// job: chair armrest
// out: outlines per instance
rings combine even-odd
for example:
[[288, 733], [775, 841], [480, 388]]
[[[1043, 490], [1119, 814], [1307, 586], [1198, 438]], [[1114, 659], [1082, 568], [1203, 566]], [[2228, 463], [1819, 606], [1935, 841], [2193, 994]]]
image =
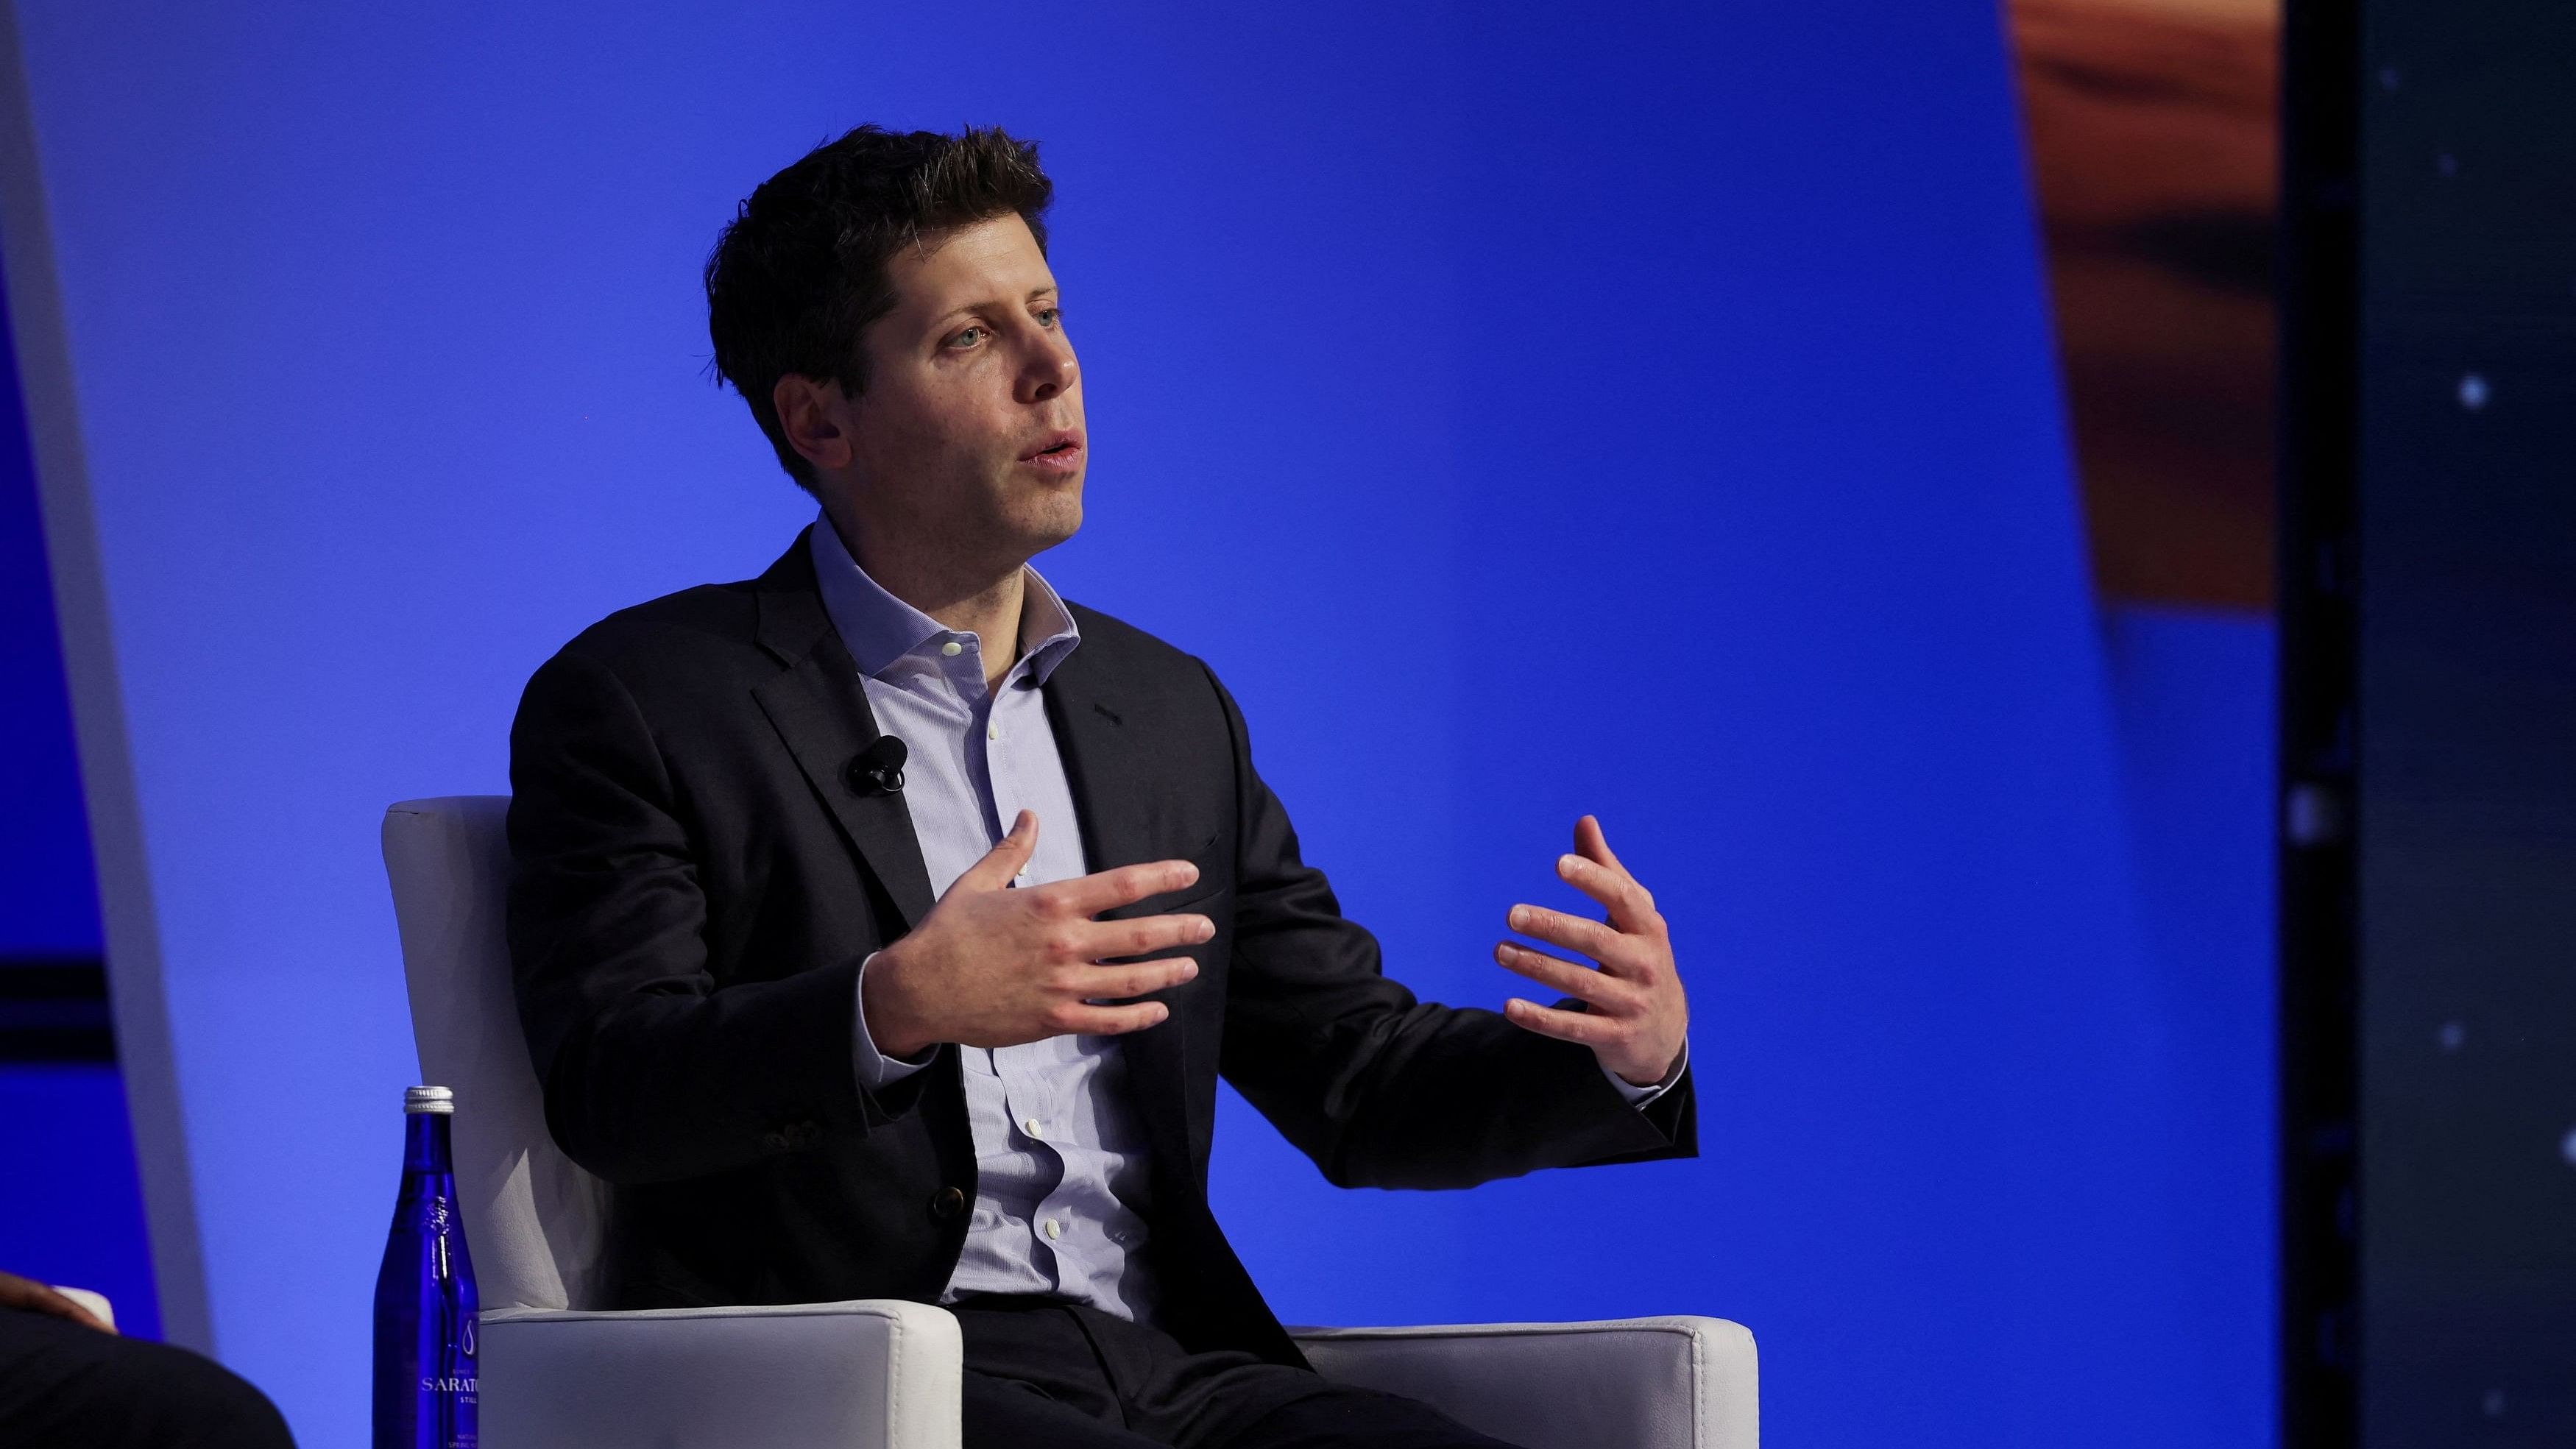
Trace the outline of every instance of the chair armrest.
[[56, 1292], [71, 1300], [93, 1315], [103, 1324], [112, 1329], [115, 1325], [114, 1313], [109, 1300], [102, 1294], [95, 1291], [58, 1285], [51, 1285]]
[[485, 1449], [909, 1449], [959, 1449], [962, 1341], [955, 1317], [941, 1308], [894, 1299], [822, 1304], [612, 1312], [512, 1310], [485, 1315], [479, 1323], [479, 1429]]
[[1758, 1439], [1757, 1362], [1753, 1337], [1741, 1324], [1707, 1317], [1672, 1316], [1591, 1322], [1290, 1330], [1312, 1365], [1328, 1379], [1403, 1395], [1431, 1404], [1471, 1427], [1528, 1449], [1583, 1449], [1612, 1444], [1642, 1449], [1756, 1449]]

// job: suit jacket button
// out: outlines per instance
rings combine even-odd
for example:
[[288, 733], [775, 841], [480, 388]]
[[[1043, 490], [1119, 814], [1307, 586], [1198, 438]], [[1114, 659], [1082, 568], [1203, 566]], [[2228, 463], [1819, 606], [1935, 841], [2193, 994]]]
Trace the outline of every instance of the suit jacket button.
[[961, 1189], [953, 1185], [944, 1187], [932, 1196], [929, 1206], [933, 1216], [942, 1219], [952, 1219], [960, 1215], [966, 1208], [966, 1197]]

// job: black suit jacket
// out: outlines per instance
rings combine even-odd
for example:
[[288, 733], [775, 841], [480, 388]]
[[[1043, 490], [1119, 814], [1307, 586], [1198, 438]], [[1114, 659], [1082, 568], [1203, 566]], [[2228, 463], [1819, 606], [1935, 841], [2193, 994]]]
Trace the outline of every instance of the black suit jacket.
[[[920, 921], [934, 902], [904, 797], [855, 787], [849, 765], [879, 735], [854, 662], [825, 612], [803, 538], [758, 580], [685, 591], [614, 615], [574, 639], [531, 678], [512, 732], [510, 937], [519, 1001], [554, 1137], [571, 1158], [614, 1185], [610, 1243], [620, 1302], [632, 1307], [899, 1298], [936, 1301], [962, 1249], [977, 1174], [956, 1048], [886, 1091], [863, 1090], [853, 1067], [855, 985], [861, 960]], [[1044, 687], [1093, 869], [1184, 856], [1201, 867], [1197, 885], [1114, 914], [1195, 910], [1216, 922], [1193, 981], [1167, 992], [1168, 1020], [1124, 1039], [1133, 1105], [1152, 1149], [1150, 1240], [1164, 1326], [1192, 1348], [1229, 1347], [1299, 1361], [1211, 1217], [1203, 1191], [1220, 1073], [1339, 1185], [1455, 1187], [1544, 1167], [1693, 1154], [1695, 1113], [1687, 1080], [1642, 1113], [1619, 1098], [1587, 1049], [1528, 1034], [1494, 1013], [1423, 1003], [1381, 974], [1377, 942], [1342, 916], [1323, 875], [1303, 863], [1285, 811], [1253, 770], [1243, 718], [1202, 662], [1114, 619], [1076, 606], [1082, 640]]]

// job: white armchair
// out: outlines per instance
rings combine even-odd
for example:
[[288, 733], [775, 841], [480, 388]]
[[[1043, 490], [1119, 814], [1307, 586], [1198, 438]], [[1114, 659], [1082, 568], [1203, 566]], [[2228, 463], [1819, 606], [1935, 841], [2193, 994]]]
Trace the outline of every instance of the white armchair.
[[[481, 1432], [486, 1449], [824, 1449], [957, 1449], [962, 1347], [956, 1320], [939, 1307], [898, 1300], [658, 1311], [596, 1312], [606, 1189], [552, 1144], [513, 1000], [504, 926], [508, 857], [503, 827], [506, 796], [409, 801], [389, 808], [381, 837], [398, 916], [423, 1080], [452, 1086], [460, 1101], [453, 1134], [458, 1184], [481, 1294]], [[1756, 1358], [1751, 1334], [1735, 1323], [1699, 1316], [1584, 1323], [1295, 1330], [1311, 1362], [1329, 1378], [1407, 1394], [1526, 1449], [1756, 1449]]]

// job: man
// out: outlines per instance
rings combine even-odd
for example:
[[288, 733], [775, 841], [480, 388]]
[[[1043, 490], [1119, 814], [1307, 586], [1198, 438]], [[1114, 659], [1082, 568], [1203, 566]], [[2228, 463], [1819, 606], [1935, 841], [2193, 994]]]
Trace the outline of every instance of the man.
[[1049, 184], [1031, 146], [996, 131], [899, 135], [861, 127], [762, 184], [724, 234], [705, 272], [716, 361], [822, 516], [760, 579], [691, 590], [615, 615], [576, 638], [531, 680], [513, 734], [511, 937], [523, 1015], [555, 1135], [569, 1156], [618, 1186], [611, 1230], [622, 1303], [645, 1306], [900, 1297], [951, 1304], [965, 1329], [967, 1445], [1492, 1445], [1423, 1405], [1329, 1385], [1309, 1371], [1219, 1232], [1203, 1192], [1220, 1073], [1339, 1184], [1447, 1188], [1551, 1166], [1693, 1154], [1683, 998], [1662, 919], [1587, 817], [1558, 873], [1607, 908], [1606, 922], [1517, 906], [1501, 963], [1572, 998], [1553, 1008], [1515, 999], [1505, 1015], [1424, 1004], [1381, 975], [1375, 940], [1344, 918], [1252, 764], [1243, 717], [1205, 664], [1118, 621], [1061, 600], [1027, 562], [1080, 526], [1087, 449], [1081, 380], [1044, 250]]

